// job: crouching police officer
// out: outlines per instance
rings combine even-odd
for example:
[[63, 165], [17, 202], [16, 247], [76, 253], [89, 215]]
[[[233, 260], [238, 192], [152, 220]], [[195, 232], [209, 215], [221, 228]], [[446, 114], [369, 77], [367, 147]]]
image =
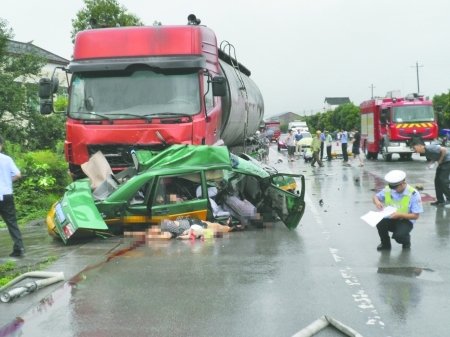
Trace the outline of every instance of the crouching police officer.
[[419, 217], [423, 210], [420, 193], [412, 187], [406, 183], [406, 172], [399, 170], [392, 170], [385, 175], [385, 180], [388, 185], [382, 190], [373, 196], [373, 201], [378, 209], [382, 209], [387, 206], [395, 207], [396, 211], [388, 217], [381, 220], [377, 225], [378, 232], [381, 240], [381, 244], [377, 246], [377, 250], [391, 250], [391, 244], [389, 232], [393, 233], [392, 238], [404, 247], [402, 249], [410, 249], [411, 246], [410, 235], [414, 223]]

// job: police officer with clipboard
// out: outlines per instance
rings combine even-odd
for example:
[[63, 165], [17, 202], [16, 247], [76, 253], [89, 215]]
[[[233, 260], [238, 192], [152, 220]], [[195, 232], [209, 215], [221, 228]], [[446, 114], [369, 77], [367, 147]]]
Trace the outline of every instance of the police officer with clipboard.
[[397, 243], [402, 244], [403, 249], [411, 249], [410, 231], [412, 231], [414, 222], [418, 219], [423, 210], [420, 193], [411, 186], [406, 183], [406, 172], [399, 170], [392, 170], [385, 175], [385, 179], [387, 186], [373, 196], [373, 201], [377, 208], [381, 210], [385, 207], [390, 206], [395, 207], [397, 210], [388, 217], [381, 220], [377, 225], [377, 227], [381, 242], [377, 247], [377, 250], [391, 250], [391, 241], [389, 236], [389, 232], [393, 232], [392, 237]]

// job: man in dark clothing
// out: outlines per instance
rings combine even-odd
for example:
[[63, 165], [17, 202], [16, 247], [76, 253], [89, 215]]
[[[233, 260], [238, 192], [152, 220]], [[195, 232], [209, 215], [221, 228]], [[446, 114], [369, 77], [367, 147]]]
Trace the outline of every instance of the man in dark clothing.
[[321, 133], [321, 138], [320, 136], [321, 141], [320, 152], [320, 158], [321, 162], [323, 160], [324, 148], [325, 139], [326, 139], [325, 133]]
[[419, 139], [415, 139], [413, 142], [413, 145], [415, 152], [425, 155], [427, 159], [433, 162], [437, 162], [438, 166], [437, 167], [434, 181], [436, 197], [436, 201], [430, 204], [436, 206], [441, 206], [446, 204], [450, 204], [450, 181], [449, 177], [450, 173], [450, 154], [446, 148], [442, 146], [433, 144], [427, 145], [424, 144], [423, 140]]
[[[6, 224], [11, 237], [14, 243], [12, 252], [9, 256], [14, 257], [22, 257], [24, 254], [24, 247], [20, 230], [17, 223], [15, 206], [13, 194], [13, 189], [12, 182], [22, 177], [19, 170], [12, 159], [8, 156], [0, 152], [0, 214]], [[2, 150], [3, 144], [3, 140], [0, 135], [0, 151]]]
[[341, 130], [341, 136], [340, 140], [341, 144], [342, 153], [344, 164], [347, 164], [348, 162], [348, 153], [347, 149], [348, 141], [348, 134], [346, 130]]

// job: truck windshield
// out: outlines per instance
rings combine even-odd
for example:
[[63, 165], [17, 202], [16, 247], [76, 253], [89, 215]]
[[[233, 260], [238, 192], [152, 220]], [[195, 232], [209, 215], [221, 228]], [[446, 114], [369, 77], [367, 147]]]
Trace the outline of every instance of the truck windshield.
[[417, 105], [413, 105], [409, 106], [393, 107], [393, 121], [396, 123], [421, 122], [430, 122], [434, 121], [434, 112], [432, 106]]
[[97, 113], [99, 119], [126, 119], [143, 117], [150, 118], [154, 115], [161, 116], [165, 114], [175, 115], [173, 114], [193, 115], [199, 112], [200, 108], [199, 77], [197, 72], [169, 72], [165, 73], [152, 71], [148, 68], [137, 69], [121, 71], [93, 72], [77, 73], [73, 75], [70, 95], [69, 114], [72, 118], [88, 119], [95, 119]]

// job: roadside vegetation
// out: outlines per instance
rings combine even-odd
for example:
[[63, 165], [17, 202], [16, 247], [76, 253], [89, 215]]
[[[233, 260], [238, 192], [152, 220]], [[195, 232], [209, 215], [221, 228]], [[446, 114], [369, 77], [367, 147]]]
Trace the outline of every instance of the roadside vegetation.
[[[61, 197], [65, 188], [71, 180], [67, 172], [68, 166], [64, 158], [63, 147], [65, 135], [65, 111], [68, 103], [65, 89], [60, 89], [55, 98], [54, 107], [55, 113], [44, 116], [39, 113], [38, 81], [41, 70], [46, 62], [42, 57], [34, 54], [11, 55], [8, 51], [8, 40], [13, 40], [14, 34], [7, 22], [0, 17], [0, 134], [5, 140], [3, 151], [14, 159], [22, 174], [23, 178], [14, 183], [14, 190], [18, 221], [22, 225], [32, 220], [44, 218], [51, 205]], [[85, 8], [76, 13], [73, 21], [72, 39], [78, 31], [90, 28], [95, 28], [142, 25], [141, 20], [129, 12], [115, 0], [84, 0]], [[6, 226], [0, 218], [0, 227]]]
[[27, 272], [44, 270], [48, 266], [59, 258], [56, 256], [50, 256], [42, 261], [34, 265], [30, 265], [18, 266], [15, 261], [8, 261], [0, 265], [0, 287], [2, 287], [8, 283], [15, 278]]

